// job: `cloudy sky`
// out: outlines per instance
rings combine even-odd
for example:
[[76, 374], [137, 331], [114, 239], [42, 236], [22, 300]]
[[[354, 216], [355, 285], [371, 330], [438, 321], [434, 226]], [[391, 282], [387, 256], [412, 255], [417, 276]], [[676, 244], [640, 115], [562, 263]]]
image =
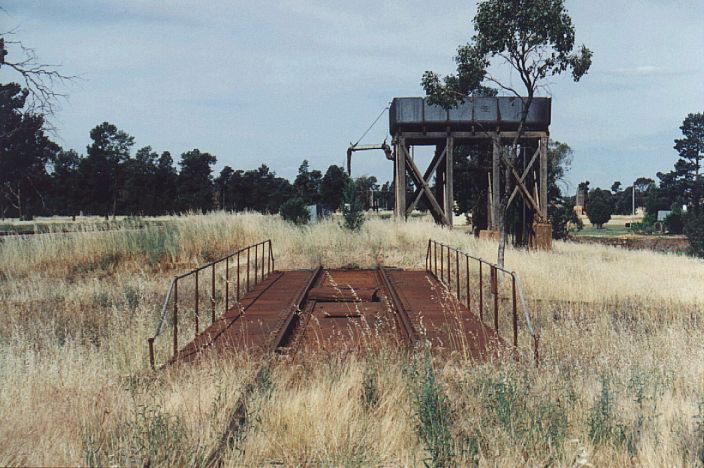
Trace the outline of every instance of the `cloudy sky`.
[[[421, 95], [420, 79], [423, 71], [452, 72], [454, 50], [471, 37], [475, 2], [466, 0], [406, 1], [279, 0], [198, 2], [181, 0], [0, 0], [6, 13], [0, 13], [0, 30], [17, 29], [17, 38], [36, 49], [42, 62], [61, 64], [63, 72], [83, 77], [65, 90], [70, 96], [54, 119], [62, 146], [85, 152], [91, 128], [107, 120], [135, 137], [137, 147], [148, 145], [177, 154], [196, 147], [218, 156], [217, 170], [227, 163], [237, 169], [252, 169], [264, 161], [280, 175], [293, 178], [303, 158], [322, 171], [330, 164], [344, 164], [346, 147], [360, 135], [394, 96]], [[551, 138], [566, 142], [575, 150], [570, 192], [579, 181], [589, 180], [592, 186], [609, 187], [615, 179], [627, 185], [635, 178], [671, 169], [677, 157], [671, 146], [687, 113], [704, 111], [704, 1], [696, 0], [567, 0], [566, 4], [576, 26], [578, 43], [584, 43], [595, 52], [590, 73], [576, 84], [567, 77], [554, 79], [543, 93], [553, 96]], [[353, 168], [354, 175], [371, 174], [383, 181], [392, 178], [392, 166], [380, 152], [359, 153]], [[385, 115], [363, 142], [380, 143], [389, 131]], [[0, 73], [0, 83], [14, 79], [4, 67]]]

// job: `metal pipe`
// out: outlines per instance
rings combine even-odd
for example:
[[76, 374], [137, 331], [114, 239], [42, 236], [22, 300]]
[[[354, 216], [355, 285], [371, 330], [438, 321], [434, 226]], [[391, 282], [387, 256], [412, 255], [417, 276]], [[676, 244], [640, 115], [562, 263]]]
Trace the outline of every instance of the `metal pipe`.
[[237, 255], [237, 275], [236, 273], [237, 285], [236, 291], [237, 295], [236, 298], [236, 302], [239, 303], [240, 297], [240, 281], [241, 283], [240, 276], [240, 267], [241, 269], [240, 262], [240, 252], [238, 252]]
[[251, 249], [247, 247], [247, 260], [246, 281], [246, 290], [249, 291], [250, 287], [250, 253]]
[[196, 336], [199, 332], [199, 276], [199, 271], [194, 269], [195, 275], [195, 330]]
[[268, 243], [269, 250], [269, 254], [267, 260], [267, 275], [270, 275], [271, 271], [271, 240], [269, 240]]
[[450, 283], [451, 285], [451, 271], [450, 267], [451, 263], [451, 255], [450, 248], [451, 247], [447, 246], [447, 254], [448, 274], [447, 279], [448, 287], [451, 291]]
[[469, 266], [469, 257], [465, 255], [466, 261], [466, 294], [467, 307], [471, 312], [470, 293], [470, 287]]
[[512, 303], [513, 325], [513, 329], [514, 337], [513, 341], [514, 347], [518, 347], [518, 320], [516, 298], [516, 282], [515, 277], [516, 276], [512, 275]]
[[499, 310], [498, 305], [498, 295], [499, 297], [498, 288], [498, 273], [492, 265], [491, 273], [492, 271], [492, 291], [494, 298], [494, 323], [495, 329], [498, 333], [499, 323], [499, 319], [498, 314]]
[[257, 280], [258, 268], [257, 264], [258, 260], [258, 244], [255, 244], [254, 249], [255, 250], [254, 255], [254, 285], [256, 286], [258, 282]]
[[434, 253], [434, 271], [436, 278], [437, 276], [437, 242], [433, 241]]
[[479, 262], [479, 307], [480, 319], [483, 323], [483, 307], [484, 303], [483, 298], [483, 266], [482, 262]]
[[178, 350], [178, 279], [176, 279], [174, 285], [174, 296], [173, 319], [173, 350], [174, 358], [177, 354]]
[[261, 275], [261, 279], [263, 282], [264, 278], [264, 265], [265, 253], [264, 242], [262, 245], [262, 255], [261, 270], [262, 270]]
[[450, 256], [451, 254], [449, 246], [447, 248], [447, 264], [448, 268], [447, 274], [448, 272], [447, 279], [447, 283], [448, 291], [452, 292], [451, 291], [451, 260]]
[[216, 305], [215, 296], [215, 264], [212, 265], [211, 276], [211, 324], [214, 323], [215, 319], [216, 312], [215, 309]]
[[153, 346], [154, 342], [154, 337], [150, 337], [149, 339], [148, 337], [149, 356], [150, 366], [152, 370], [155, 370], [154, 348]]
[[426, 272], [429, 272], [431, 268], [430, 267], [431, 246], [431, 240], [429, 239], [427, 248], [425, 265], [426, 269]]
[[225, 311], [229, 310], [229, 258], [231, 257], [227, 257], [226, 260], [226, 265], [225, 270], [226, 268], [225, 277]]
[[540, 362], [539, 347], [540, 333], [538, 332], [533, 336], [534, 340], [534, 359], [536, 367], [539, 367]]
[[457, 298], [459, 302], [461, 299], [461, 292], [459, 280], [459, 251], [456, 250], [456, 276], [456, 284]]

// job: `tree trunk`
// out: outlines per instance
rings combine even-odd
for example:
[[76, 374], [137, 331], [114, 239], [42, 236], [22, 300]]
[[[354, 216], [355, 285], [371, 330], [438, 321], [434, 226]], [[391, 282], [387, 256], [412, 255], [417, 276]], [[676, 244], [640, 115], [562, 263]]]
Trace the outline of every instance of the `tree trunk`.
[[[504, 269], [504, 264], [506, 241], [505, 222], [506, 214], [508, 207], [508, 201], [512, 188], [512, 178], [510, 168], [506, 166], [505, 171], [505, 187], [500, 201], [498, 218], [499, 224], [499, 242], [497, 256], [497, 265]], [[524, 102], [521, 120], [514, 138], [511, 145], [511, 152], [509, 157], [509, 161], [513, 166], [517, 159], [517, 150], [519, 141], [524, 131], [525, 122], [527, 118], [528, 112], [533, 99], [533, 91], [529, 90], [527, 99]]]

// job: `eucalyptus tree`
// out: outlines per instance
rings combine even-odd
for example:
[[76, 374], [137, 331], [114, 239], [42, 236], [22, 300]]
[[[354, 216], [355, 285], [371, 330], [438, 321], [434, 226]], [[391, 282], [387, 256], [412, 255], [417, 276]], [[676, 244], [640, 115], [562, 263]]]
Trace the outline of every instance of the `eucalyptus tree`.
[[692, 207], [696, 210], [700, 210], [700, 203], [704, 190], [704, 184], [701, 177], [701, 162], [704, 157], [704, 113], [689, 113], [680, 127], [683, 137], [675, 140], [674, 150], [676, 149], [680, 157], [678, 169], [687, 187], [687, 197]]
[[[506, 213], [513, 186], [512, 173], [517, 159], [519, 142], [524, 131], [526, 119], [535, 94], [549, 77], [570, 71], [574, 81], [579, 81], [591, 67], [592, 53], [585, 45], [575, 46], [575, 28], [562, 0], [486, 0], [479, 2], [474, 22], [475, 34], [468, 43], [458, 47], [455, 59], [458, 72], [442, 78], [432, 71], [426, 71], [421, 80], [429, 101], [449, 108], [471, 95], [483, 95], [489, 93], [492, 85], [503, 92], [522, 98], [523, 110], [517, 131], [511, 143], [509, 154], [501, 156], [505, 167], [505, 179], [504, 190], [500, 198], [498, 224], [500, 230], [498, 254], [498, 264], [503, 266], [506, 238]], [[508, 68], [519, 77], [520, 84], [516, 86], [510, 82], [495, 75], [490, 68], [491, 64], [502, 65]]]

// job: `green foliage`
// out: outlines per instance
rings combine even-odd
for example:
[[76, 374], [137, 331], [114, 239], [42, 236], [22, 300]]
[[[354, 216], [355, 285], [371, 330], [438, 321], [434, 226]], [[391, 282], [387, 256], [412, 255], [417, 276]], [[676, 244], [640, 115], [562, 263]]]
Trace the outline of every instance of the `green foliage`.
[[119, 208], [118, 203], [121, 190], [124, 186], [126, 164], [130, 157], [130, 150], [134, 143], [134, 138], [107, 121], [90, 130], [91, 145], [87, 149], [87, 155], [81, 162], [80, 170], [82, 179], [85, 181], [84, 196], [91, 201], [88, 208], [92, 213], [115, 216]]
[[199, 149], [195, 149], [182, 154], [179, 164], [181, 168], [178, 177], [178, 203], [181, 211], [200, 211], [204, 213], [213, 209], [213, 183], [211, 173], [211, 166], [215, 164], [217, 160], [216, 157], [208, 153], [202, 153]]
[[606, 224], [610, 219], [613, 212], [613, 202], [609, 191], [598, 189], [590, 191], [587, 206], [587, 215], [590, 222], [599, 229], [602, 229], [604, 224]]
[[619, 420], [616, 411], [614, 397], [613, 393], [610, 388], [610, 382], [608, 377], [603, 377], [601, 383], [601, 391], [599, 396], [596, 400], [588, 416], [588, 434], [592, 442], [596, 445], [604, 444], [621, 445], [629, 443], [629, 437], [625, 427]]
[[437, 382], [429, 353], [426, 353], [420, 370], [415, 364], [410, 368], [411, 392], [415, 408], [415, 413], [417, 420], [417, 431], [420, 438], [423, 442], [431, 457], [432, 466], [451, 466], [454, 455], [454, 443], [452, 435], [452, 428], [453, 420], [449, 400]]
[[583, 45], [575, 52], [575, 31], [570, 17], [565, 9], [563, 0], [484, 0], [479, 3], [474, 21], [475, 34], [469, 43], [459, 47], [455, 59], [458, 74], [442, 78], [430, 71], [425, 71], [421, 83], [430, 102], [449, 108], [470, 95], [486, 95], [496, 91], [489, 91], [481, 83], [486, 80], [503, 88], [510, 88], [511, 84], [498, 82], [486, 72], [492, 58], [501, 57], [517, 72], [529, 96], [532, 97], [539, 83], [546, 78], [571, 70], [574, 81], [578, 81], [588, 70], [591, 64], [592, 52]]
[[343, 226], [350, 230], [356, 231], [361, 228], [365, 220], [363, 206], [360, 200], [355, 183], [350, 180], [345, 187], [343, 193], [342, 204]]
[[0, 215], [6, 212], [24, 219], [28, 219], [46, 208], [42, 194], [50, 183], [46, 171], [46, 166], [54, 160], [60, 148], [48, 138], [44, 130], [44, 116], [23, 110], [29, 92], [15, 83], [0, 84]]
[[567, 434], [568, 426], [567, 412], [552, 392], [548, 395], [536, 394], [532, 391], [534, 380], [526, 374], [521, 375], [511, 371], [505, 371], [495, 375], [483, 375], [477, 383], [477, 393], [482, 396], [482, 406], [485, 411], [481, 418], [481, 426], [486, 427], [498, 426], [513, 439], [521, 440], [523, 446], [539, 453], [560, 452]]
[[561, 203], [553, 203], [548, 205], [548, 217], [552, 226], [552, 235], [554, 239], [566, 239], [572, 231], [580, 231], [583, 227], [583, 223], [574, 210], [575, 204], [572, 198], [561, 198]]
[[185, 435], [180, 417], [167, 414], [159, 405], [137, 405], [131, 419], [120, 430], [107, 440], [99, 441], [98, 437], [105, 437], [97, 428], [97, 436], [90, 430], [84, 430], [83, 441], [84, 462], [87, 466], [124, 465], [151, 465], [155, 466], [181, 464], [188, 464], [191, 455], [183, 450], [183, 443]]
[[690, 251], [692, 255], [702, 258], [704, 258], [704, 212], [700, 211], [689, 215], [684, 231], [688, 239], [690, 246]]
[[679, 206], [674, 206], [670, 214], [665, 218], [664, 222], [666, 226], [668, 233], [673, 234], [681, 234], [684, 232], [684, 228], [686, 220], [685, 214]]
[[342, 196], [344, 187], [346, 186], [350, 179], [349, 177], [342, 167], [335, 165], [330, 165], [322, 179], [320, 186], [320, 195], [322, 204], [328, 209], [332, 211], [339, 209], [342, 202]]
[[308, 210], [306, 202], [301, 197], [296, 197], [286, 201], [281, 205], [279, 213], [284, 220], [291, 222], [297, 225], [307, 224], [310, 220], [310, 214]]
[[684, 178], [687, 186], [689, 199], [691, 207], [697, 207], [704, 193], [704, 181], [701, 177], [701, 161], [704, 156], [704, 113], [689, 113], [680, 127], [684, 138], [675, 140], [674, 150], [675, 148], [680, 156], [679, 165], [679, 169], [676, 165], [676, 170], [684, 174]]
[[310, 170], [308, 161], [305, 159], [299, 167], [299, 171], [293, 185], [297, 192], [299, 197], [303, 199], [308, 204], [317, 204], [320, 200], [320, 194], [322, 174], [319, 170]]

